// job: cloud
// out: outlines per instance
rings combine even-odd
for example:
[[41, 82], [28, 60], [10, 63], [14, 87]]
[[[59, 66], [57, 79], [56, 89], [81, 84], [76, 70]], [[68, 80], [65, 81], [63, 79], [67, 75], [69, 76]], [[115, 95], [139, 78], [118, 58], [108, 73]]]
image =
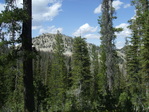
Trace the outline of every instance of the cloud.
[[[32, 0], [32, 9], [33, 23], [33, 27], [37, 27], [37, 26], [39, 27], [43, 22], [47, 21], [51, 21], [58, 15], [61, 10], [62, 12], [61, 6], [62, 8], [62, 0]], [[22, 7], [23, 0], [17, 0], [17, 5], [19, 8], [23, 8]]]
[[98, 35], [96, 34], [87, 34], [83, 37], [89, 39], [99, 39], [100, 37], [99, 33]]
[[131, 6], [130, 4], [126, 4], [125, 3], [124, 8], [127, 8]]
[[123, 48], [125, 44], [125, 42], [123, 41], [120, 41], [116, 42], [116, 47], [119, 49]]
[[[120, 9], [121, 5], [124, 4], [124, 3], [119, 0], [115, 0], [115, 2], [114, 0], [112, 4], [115, 9], [116, 10]], [[96, 9], [95, 7], [94, 13], [97, 14], [101, 13], [102, 9], [102, 4], [100, 4]]]
[[36, 30], [42, 28], [42, 26], [32, 26], [32, 30]]
[[33, 0], [33, 9], [32, 7], [33, 13], [33, 26], [37, 26], [36, 27], [41, 25], [43, 22], [48, 21], [50, 22], [51, 21], [58, 15], [61, 10], [62, 12], [61, 8], [62, 4], [61, 0]]
[[0, 12], [4, 10], [4, 8], [5, 4], [0, 3]]
[[89, 33], [96, 32], [98, 28], [96, 25], [96, 27], [92, 27], [87, 23], [85, 23], [85, 24], [79, 27], [72, 35], [74, 36], [78, 36], [83, 35]]
[[117, 10], [121, 8], [119, 7], [123, 4], [125, 4], [119, 0], [117, 0], [113, 1], [113, 4], [112, 4], [116, 11]]
[[17, 7], [22, 8], [23, 8], [23, 0], [16, 0], [15, 2]]
[[100, 4], [96, 9], [95, 7], [94, 13], [97, 14], [101, 13], [102, 9], [102, 5]]
[[127, 23], [122, 23], [119, 25], [115, 27], [118, 28], [123, 28], [123, 31], [119, 33], [114, 33], [118, 36], [116, 37], [122, 37], [123, 38], [127, 37], [131, 35], [131, 30], [128, 28], [126, 28], [130, 25]]
[[[34, 3], [35, 0], [33, 0], [33, 22], [34, 20], [37, 21], [52, 21], [54, 18], [55, 17], [58, 15], [61, 10], [62, 3], [58, 1], [53, 3], [47, 3], [47, 0], [46, 2], [42, 2], [46, 0], [44, 0], [40, 3], [36, 4], [38, 3]], [[40, 1], [42, 0], [36, 0], [36, 2]]]
[[54, 17], [58, 15], [60, 10], [59, 10], [62, 4], [60, 3], [56, 3], [51, 6], [52, 7], [47, 8], [47, 12], [44, 13], [43, 16], [46, 20], [53, 20]]
[[54, 26], [50, 26], [52, 27], [43, 28], [42, 27], [39, 31], [40, 34], [45, 33], [49, 33], [56, 34], [58, 30], [59, 30], [61, 34], [63, 32], [63, 28], [59, 28], [61, 27], [57, 28]]

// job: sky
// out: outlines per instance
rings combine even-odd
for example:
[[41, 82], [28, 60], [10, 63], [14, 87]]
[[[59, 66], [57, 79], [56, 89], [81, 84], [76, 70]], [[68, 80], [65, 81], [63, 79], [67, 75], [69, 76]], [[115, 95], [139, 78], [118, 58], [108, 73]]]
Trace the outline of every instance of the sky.
[[[33, 18], [32, 23], [33, 21], [32, 28], [32, 36], [35, 37], [40, 35], [44, 33], [57, 33], [57, 29], [58, 30], [63, 34], [73, 37], [80, 36], [86, 38], [87, 43], [92, 43], [99, 46], [100, 44], [100, 29], [101, 29], [98, 23], [98, 19], [101, 14], [101, 6], [102, 0], [32, 0], [32, 6]], [[121, 27], [124, 30], [120, 33], [116, 33], [117, 37], [115, 41], [116, 46], [117, 48], [121, 48], [124, 46], [125, 42], [125, 37], [126, 37], [130, 36], [131, 32], [127, 27], [129, 25], [127, 21], [134, 17], [135, 13], [134, 7], [132, 6], [131, 5], [131, 0], [114, 0], [113, 2], [113, 6], [115, 9], [115, 15], [118, 18], [113, 21], [113, 26], [117, 28]], [[0, 12], [5, 9], [4, 8], [4, 0], [0, 0]], [[22, 0], [16, 0], [16, 5], [21, 8], [22, 6]]]

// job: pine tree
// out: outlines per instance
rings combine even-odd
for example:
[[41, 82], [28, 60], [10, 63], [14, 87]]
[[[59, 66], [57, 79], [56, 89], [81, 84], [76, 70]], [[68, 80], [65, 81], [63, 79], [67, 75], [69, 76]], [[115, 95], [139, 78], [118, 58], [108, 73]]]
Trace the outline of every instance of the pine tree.
[[46, 90], [46, 86], [44, 84], [44, 73], [42, 72], [47, 71], [41, 67], [45, 65], [42, 63], [46, 61], [43, 61], [44, 58], [44, 60], [48, 58], [42, 56], [44, 55], [41, 55], [45, 53], [41, 52], [38, 52], [38, 55], [36, 57], [33, 62], [34, 62], [33, 65], [34, 65], [33, 67], [34, 79], [35, 95], [34, 94], [35, 98], [35, 111], [39, 112], [43, 110], [42, 107], [43, 109], [43, 105], [44, 99], [48, 96], [44, 93], [48, 92]]
[[141, 61], [142, 69], [141, 73], [145, 74], [143, 76], [143, 80], [145, 88], [146, 96], [146, 101], [143, 103], [145, 103], [144, 105], [145, 107], [143, 108], [147, 109], [149, 106], [148, 99], [149, 101], [149, 1], [147, 0], [142, 0], [139, 2], [141, 2], [143, 9], [144, 12], [143, 13], [141, 16], [142, 16], [142, 21], [145, 21], [143, 22], [142, 23], [142, 47], [141, 54], [142, 56]]
[[99, 110], [100, 105], [102, 105], [101, 102], [100, 98], [102, 93], [102, 90], [106, 89], [104, 88], [105, 80], [100, 70], [102, 68], [100, 64], [99, 65], [100, 61], [99, 54], [100, 48], [97, 46], [93, 45], [92, 47], [91, 60], [91, 72], [93, 79], [92, 79], [91, 94], [92, 92], [91, 96], [92, 108], [94, 112], [95, 110], [95, 112]]
[[50, 86], [49, 92], [50, 90], [51, 97], [51, 101], [49, 102], [51, 102], [50, 106], [51, 104], [51, 111], [57, 111], [62, 110], [60, 111], [65, 111], [65, 107], [66, 93], [66, 80], [67, 74], [65, 61], [64, 52], [64, 45], [63, 41], [62, 34], [61, 35], [59, 31], [58, 31], [55, 37], [56, 42], [55, 43], [54, 51], [52, 60], [51, 71], [51, 75], [50, 79], [51, 77], [49, 84], [50, 84], [49, 88]]
[[140, 68], [140, 41], [141, 39], [139, 35], [139, 31], [138, 27], [139, 28], [137, 24], [136, 25], [135, 21], [132, 22], [134, 23], [130, 26], [132, 30], [132, 37], [129, 39], [131, 39], [130, 42], [132, 44], [128, 46], [127, 55], [126, 53], [127, 57], [127, 74], [129, 78], [128, 79], [130, 85], [128, 85], [129, 89], [129, 90], [133, 96], [132, 99], [133, 99], [133, 103], [134, 103], [138, 104], [134, 106], [140, 105], [137, 103], [139, 103], [137, 99], [139, 99], [141, 94], [141, 86], [140, 86], [142, 82], [141, 75], [139, 74]]
[[98, 22], [100, 25], [101, 29], [100, 34], [101, 32], [101, 40], [100, 51], [101, 49], [100, 56], [100, 72], [99, 77], [101, 77], [103, 81], [98, 84], [100, 84], [102, 88], [99, 88], [101, 93], [99, 94], [103, 93], [102, 94], [100, 98], [102, 102], [102, 104], [100, 105], [102, 109], [107, 110], [116, 110], [117, 107], [115, 106], [117, 105], [119, 96], [121, 92], [120, 91], [119, 84], [120, 86], [120, 79], [119, 77], [121, 76], [119, 70], [117, 55], [115, 44], [115, 39], [116, 37], [114, 33], [122, 31], [122, 28], [118, 28], [118, 29], [113, 27], [113, 19], [116, 19], [116, 17], [114, 17], [114, 13], [115, 11], [112, 5], [113, 0], [103, 0], [102, 5], [102, 15], [99, 17]]
[[112, 24], [114, 10], [112, 6], [112, 2], [114, 1], [111, 0], [103, 0], [102, 7], [102, 14], [101, 21], [99, 18], [99, 23], [101, 27], [101, 31], [100, 32], [102, 36], [101, 39], [101, 45], [103, 49], [103, 52], [105, 52], [105, 59], [106, 57], [104, 64], [105, 62], [106, 70], [105, 74], [107, 77], [107, 86], [110, 92], [111, 90], [112, 92], [114, 85], [113, 87], [114, 83], [115, 67], [114, 69], [115, 63], [114, 65], [115, 61], [115, 47], [114, 42], [115, 38], [114, 33], [113, 22]]
[[91, 81], [92, 77], [90, 71], [90, 58], [88, 52], [87, 45], [84, 39], [80, 37], [76, 37], [74, 40], [73, 47], [72, 64], [72, 78], [71, 76], [72, 82], [72, 87], [71, 91], [73, 96], [72, 105], [73, 105], [72, 107], [75, 111], [79, 111], [84, 110], [84, 111], [90, 109], [90, 98], [91, 92], [90, 94], [91, 88], [90, 89], [91, 83]]
[[94, 76], [95, 78], [96, 76], [99, 72], [99, 50], [97, 46], [93, 45], [92, 46], [91, 59], [92, 70], [91, 71]]
[[[19, 100], [22, 99], [22, 94], [19, 92], [22, 91], [22, 75], [18, 60], [18, 52], [19, 50], [15, 48], [15, 43], [18, 43], [18, 39], [16, 35], [16, 33], [19, 33], [21, 27], [19, 23], [18, 25], [18, 21], [21, 21], [23, 15], [20, 14], [21, 11], [21, 14], [23, 10], [22, 9], [18, 9], [13, 3], [13, 2], [9, 0], [6, 2], [6, 6], [5, 9], [0, 15], [0, 28], [1, 26], [0, 35], [1, 33], [0, 37], [2, 40], [0, 46], [1, 51], [0, 56], [1, 63], [0, 68], [1, 68], [0, 72], [3, 83], [1, 99], [2, 103], [2, 105], [1, 106], [5, 108], [2, 108], [0, 107], [2, 110], [0, 111], [7, 111], [7, 109], [11, 110], [12, 111], [22, 111], [23, 109], [21, 108], [23, 104], [23, 100]], [[9, 37], [7, 40], [5, 38], [6, 34], [10, 36]], [[16, 12], [21, 15], [17, 16], [16, 16]], [[6, 30], [1, 30], [4, 28]], [[4, 27], [5, 26], [7, 27]]]
[[[142, 111], [146, 109], [148, 104], [147, 105], [147, 101], [149, 99], [147, 96], [148, 92], [148, 70], [148, 59], [149, 61], [148, 54], [148, 20], [149, 4], [148, 0], [133, 0], [132, 2], [136, 9], [136, 15], [135, 19], [134, 19], [129, 22], [131, 23], [130, 28], [132, 31], [132, 36], [130, 39], [130, 44], [129, 51], [127, 63], [128, 72], [127, 72], [130, 77], [131, 90], [130, 90], [133, 97], [131, 98], [133, 99], [132, 102], [135, 108], [133, 109], [136, 111]], [[145, 96], [145, 90], [147, 94]], [[133, 85], [135, 86], [132, 86]]]
[[7, 92], [5, 85], [3, 85], [7, 82], [5, 82], [6, 78], [5, 80], [5, 73], [4, 75], [5, 70], [5, 66], [3, 65], [6, 65], [6, 61], [5, 63], [6, 59], [6, 54], [7, 56], [6, 52], [7, 50], [5, 49], [8, 49], [6, 43], [5, 45], [6, 40], [5, 42], [4, 38], [2, 33], [0, 36], [0, 42], [1, 40], [0, 45], [0, 75], [1, 73], [0, 78], [0, 89], [1, 87], [0, 92], [0, 101], [1, 99], [0, 106], [0, 110], [5, 102], [6, 97], [7, 95], [6, 94], [6, 90]]

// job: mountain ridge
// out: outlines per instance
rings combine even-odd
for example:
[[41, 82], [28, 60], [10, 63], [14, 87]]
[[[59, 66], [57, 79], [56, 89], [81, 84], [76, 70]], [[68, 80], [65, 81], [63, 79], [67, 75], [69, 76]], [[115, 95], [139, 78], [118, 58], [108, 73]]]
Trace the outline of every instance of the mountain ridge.
[[[45, 33], [47, 34], [43, 34], [36, 37], [32, 39], [33, 47], [36, 47], [34, 48], [38, 51], [44, 52], [48, 52], [52, 53], [54, 52], [54, 48], [56, 41], [55, 39], [56, 35], [57, 34]], [[72, 56], [73, 46], [73, 39], [75, 39], [69, 36], [65, 36], [67, 35], [62, 34], [62, 37], [64, 45], [64, 55], [66, 56], [70, 56], [68, 57]], [[124, 68], [125, 68], [126, 61], [125, 58], [125, 52], [123, 51], [126, 51], [122, 48], [123, 49], [119, 49], [115, 50], [117, 51], [118, 60], [120, 71], [124, 74], [126, 74], [126, 72]], [[92, 50], [93, 46], [96, 46], [96, 51], [98, 55], [99, 59], [100, 62], [100, 47], [90, 43], [87, 43], [87, 46], [90, 58], [92, 61], [92, 52], [93, 54]]]
[[[32, 41], [33, 45], [36, 49], [37, 51], [52, 52], [54, 51], [54, 48], [56, 41], [55, 39], [56, 35], [57, 34], [45, 33], [43, 34], [42, 34], [38, 36], [33, 38]], [[72, 55], [73, 43], [73, 39], [75, 39], [69, 36], [65, 36], [67, 35], [62, 34], [62, 37], [64, 45], [64, 54], [70, 56]], [[94, 44], [88, 43], [87, 42], [87, 46], [89, 50], [90, 53], [92, 48], [92, 46], [93, 48]], [[95, 45], [97, 48], [97, 49], [99, 53], [99, 46], [97, 46]]]

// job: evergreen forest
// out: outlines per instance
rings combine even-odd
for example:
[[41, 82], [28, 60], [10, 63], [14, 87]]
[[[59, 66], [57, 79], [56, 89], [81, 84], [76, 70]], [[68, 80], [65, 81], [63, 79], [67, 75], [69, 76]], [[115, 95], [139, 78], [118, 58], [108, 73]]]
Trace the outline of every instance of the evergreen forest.
[[[71, 39], [72, 48], [70, 55], [65, 55], [65, 44], [63, 36], [58, 30], [54, 37], [55, 41], [51, 52], [41, 51], [34, 47], [32, 41], [32, 0], [23, 0], [23, 8], [18, 8], [15, 4], [15, 0], [5, 0], [5, 10], [0, 13], [0, 112], [149, 112], [149, 0], [131, 0], [131, 4], [135, 7], [136, 13], [135, 17], [128, 21], [130, 25], [129, 26], [131, 33], [130, 37], [126, 37], [126, 42], [124, 47], [120, 50], [116, 49], [115, 41], [116, 37], [115, 32], [120, 32], [124, 30], [121, 28], [114, 28], [113, 23], [117, 18], [115, 12], [116, 12], [112, 5], [113, 0], [102, 0], [102, 13], [99, 17], [97, 23], [101, 29], [99, 33], [101, 36], [99, 46], [93, 45], [89, 50], [88, 44], [84, 38], [80, 36]], [[119, 56], [118, 52], [123, 53], [123, 57]]]

